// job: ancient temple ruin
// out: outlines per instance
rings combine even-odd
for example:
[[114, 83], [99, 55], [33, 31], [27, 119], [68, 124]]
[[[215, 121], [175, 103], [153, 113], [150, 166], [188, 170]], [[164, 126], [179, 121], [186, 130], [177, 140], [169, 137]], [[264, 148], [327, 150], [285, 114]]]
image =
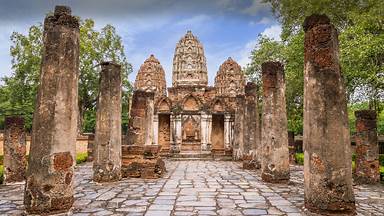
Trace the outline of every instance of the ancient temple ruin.
[[[234, 145], [235, 135], [234, 130], [236, 113], [240, 113], [246, 104], [255, 104], [248, 102], [257, 98], [250, 92], [246, 103], [245, 94], [245, 77], [240, 66], [232, 58], [228, 58], [220, 67], [215, 78], [214, 86], [208, 86], [208, 75], [203, 45], [189, 30], [176, 45], [173, 61], [173, 67], [172, 86], [166, 89], [165, 73], [159, 61], [152, 54], [140, 68], [138, 72], [134, 86], [135, 88], [131, 113], [132, 119], [130, 123], [126, 145], [161, 145], [161, 153], [168, 156], [181, 155], [194, 155], [227, 156], [231, 157], [233, 152], [238, 159], [244, 154], [251, 152], [254, 148], [249, 145], [244, 146], [243, 142], [239, 145]], [[238, 135], [241, 140], [252, 140], [256, 138], [248, 138], [242, 130]], [[250, 91], [257, 91], [253, 86]], [[243, 124], [244, 118], [238, 123]], [[243, 98], [242, 103], [238, 98]], [[254, 137], [254, 133], [249, 133]]]

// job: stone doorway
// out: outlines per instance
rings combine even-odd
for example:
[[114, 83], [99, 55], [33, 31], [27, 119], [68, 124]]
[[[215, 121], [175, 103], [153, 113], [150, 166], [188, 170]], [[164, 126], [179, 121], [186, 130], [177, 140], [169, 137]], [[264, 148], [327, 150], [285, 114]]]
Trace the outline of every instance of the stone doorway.
[[158, 135], [158, 143], [161, 147], [161, 151], [164, 152], [168, 153], [170, 150], [170, 114], [159, 114], [158, 117], [159, 130]]
[[215, 154], [224, 154], [224, 115], [222, 114], [213, 114], [212, 117], [212, 131], [211, 135], [212, 147], [212, 153]]

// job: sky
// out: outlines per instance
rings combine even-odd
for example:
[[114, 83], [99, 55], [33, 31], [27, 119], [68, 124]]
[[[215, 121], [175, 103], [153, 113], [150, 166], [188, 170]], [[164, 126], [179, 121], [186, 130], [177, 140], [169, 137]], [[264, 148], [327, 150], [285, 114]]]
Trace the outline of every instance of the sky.
[[281, 32], [281, 27], [271, 11], [270, 5], [263, 3], [259, 0], [117, 0], [4, 0], [0, 0], [0, 77], [12, 75], [11, 60], [9, 50], [11, 45], [10, 36], [14, 31], [25, 34], [30, 26], [42, 22], [46, 13], [53, 10], [55, 5], [67, 5], [71, 7], [73, 15], [79, 16], [83, 19], [92, 18], [95, 22], [96, 28], [100, 29], [107, 24], [113, 25], [122, 38], [128, 62], [132, 64], [133, 70], [128, 79], [134, 81], [141, 64], [153, 53], [159, 60], [166, 73], [167, 86], [171, 86], [172, 74], [172, 61], [176, 44], [185, 34], [189, 29], [198, 37], [204, 48], [207, 61], [209, 84], [213, 85], [214, 78], [220, 65], [230, 56], [244, 67], [250, 62], [249, 57], [251, 52], [257, 44], [257, 36], [261, 34], [278, 40]]

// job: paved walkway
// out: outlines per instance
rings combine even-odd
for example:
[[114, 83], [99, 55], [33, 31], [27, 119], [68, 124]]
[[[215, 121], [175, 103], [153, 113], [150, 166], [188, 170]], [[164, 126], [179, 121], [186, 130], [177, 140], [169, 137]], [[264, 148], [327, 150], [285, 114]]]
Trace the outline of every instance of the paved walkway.
[[[92, 172], [90, 163], [78, 167], [76, 173], [76, 200], [72, 211], [72, 215], [156, 215], [160, 216], [173, 215], [291, 215], [305, 215], [302, 209], [303, 203], [303, 172], [301, 166], [291, 166], [291, 180], [288, 185], [263, 183], [260, 179], [258, 172], [242, 170], [240, 164], [235, 162], [213, 161], [166, 161], [168, 172], [164, 178], [156, 180], [127, 179], [117, 183], [103, 184], [98, 184], [91, 181]], [[355, 186], [355, 191], [358, 215], [384, 215], [384, 185], [374, 186]], [[10, 186], [0, 186], [0, 215], [21, 215], [24, 211], [22, 203], [23, 197], [23, 185], [14, 185]]]

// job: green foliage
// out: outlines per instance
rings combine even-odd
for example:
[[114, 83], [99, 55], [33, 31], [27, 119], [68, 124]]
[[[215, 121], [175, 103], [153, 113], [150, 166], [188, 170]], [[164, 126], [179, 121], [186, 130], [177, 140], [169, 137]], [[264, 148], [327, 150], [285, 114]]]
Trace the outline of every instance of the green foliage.
[[384, 154], [380, 154], [379, 157], [379, 162], [381, 166], [384, 166]]
[[3, 155], [0, 155], [0, 165], [4, 164], [3, 163]]
[[300, 165], [304, 165], [304, 153], [296, 153], [295, 156], [296, 163]]
[[76, 164], [80, 164], [87, 161], [87, 157], [88, 157], [87, 153], [80, 153], [76, 155]]
[[[95, 22], [89, 18], [81, 22], [80, 29], [80, 55], [78, 97], [79, 105], [79, 129], [88, 132], [93, 131], [95, 126], [95, 118], [96, 102], [98, 93], [99, 77], [99, 64], [104, 61], [113, 61], [122, 65], [123, 93], [123, 111], [127, 106], [127, 101], [131, 90], [131, 86], [128, 80], [128, 75], [132, 70], [131, 65], [127, 62], [121, 37], [116, 32], [115, 28], [108, 24], [99, 31], [95, 30]], [[43, 43], [43, 26], [39, 24], [31, 26], [26, 35], [14, 32], [11, 37], [12, 47], [11, 45], [12, 66], [13, 74], [9, 77], [3, 77], [4, 85], [0, 87], [0, 128], [3, 128], [4, 115], [23, 115], [26, 119], [26, 128], [30, 131], [32, 124], [32, 117], [37, 90], [39, 83], [39, 77]]]
[[340, 51], [340, 63], [346, 84], [346, 88], [350, 106], [349, 112], [351, 130], [354, 131], [354, 117], [350, 114], [364, 103], [364, 108], [375, 109], [378, 114], [378, 133], [384, 133], [384, 116], [382, 112], [384, 108], [384, 37], [384, 5], [381, 1], [375, 0], [352, 1], [346, 0], [337, 1], [325, 0], [264, 0], [272, 5], [273, 12], [281, 23], [283, 31], [281, 35], [282, 41], [280, 42], [265, 38], [260, 39], [258, 44], [252, 53], [252, 63], [245, 69], [249, 78], [260, 77], [260, 65], [267, 60], [279, 60], [285, 64], [288, 124], [288, 129], [299, 135], [303, 130], [303, 94], [304, 46], [304, 33], [302, 29], [302, 24], [305, 18], [313, 13], [326, 14], [339, 31]]

